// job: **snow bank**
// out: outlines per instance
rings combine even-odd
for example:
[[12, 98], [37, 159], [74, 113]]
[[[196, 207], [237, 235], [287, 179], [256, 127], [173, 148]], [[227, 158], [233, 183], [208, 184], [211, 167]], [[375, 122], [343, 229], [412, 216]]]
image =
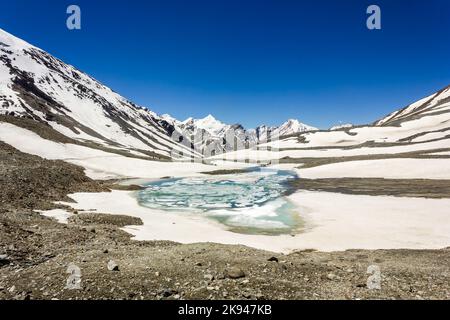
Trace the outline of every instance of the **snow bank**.
[[114, 191], [110, 193], [78, 193], [69, 196], [78, 202], [70, 205], [79, 210], [86, 210], [114, 214], [124, 214], [141, 218], [144, 226], [129, 226], [122, 229], [135, 236], [135, 240], [168, 240], [183, 243], [210, 242], [226, 244], [239, 244], [270, 251], [287, 253], [295, 250], [312, 248], [322, 251], [334, 251], [350, 249], [396, 249], [400, 248], [419, 249], [436, 249], [450, 246], [450, 217], [447, 212], [450, 205], [450, 199], [427, 199], [378, 196], [347, 195], [322, 192], [298, 192], [288, 197], [298, 207], [297, 211], [306, 223], [305, 229], [294, 237], [290, 235], [273, 236], [257, 235], [247, 235], [230, 232], [218, 223], [196, 215], [184, 215], [159, 211], [139, 206], [132, 192]]
[[68, 222], [68, 220], [73, 214], [61, 209], [55, 209], [46, 211], [36, 210], [36, 212], [38, 212], [45, 216], [56, 219], [59, 223], [67, 224]]
[[[187, 162], [165, 162], [151, 161], [127, 157], [90, 148], [72, 144], [67, 144], [59, 143], [44, 139], [33, 132], [8, 123], [0, 122], [0, 140], [14, 147], [23, 152], [39, 156], [46, 159], [56, 160], [59, 159], [84, 167], [88, 176], [95, 179], [120, 178], [128, 177], [132, 178], [136, 177], [143, 178], [160, 178], [166, 176], [187, 176], [198, 175], [198, 172], [211, 171], [219, 169], [221, 167]], [[240, 168], [246, 166], [238, 163], [231, 167], [235, 168]]]
[[299, 168], [298, 173], [300, 177], [313, 179], [320, 178], [364, 177], [371, 178], [406, 179], [450, 179], [450, 161], [447, 159], [413, 159], [391, 159], [375, 160], [353, 161], [336, 163], [317, 167], [303, 169]]

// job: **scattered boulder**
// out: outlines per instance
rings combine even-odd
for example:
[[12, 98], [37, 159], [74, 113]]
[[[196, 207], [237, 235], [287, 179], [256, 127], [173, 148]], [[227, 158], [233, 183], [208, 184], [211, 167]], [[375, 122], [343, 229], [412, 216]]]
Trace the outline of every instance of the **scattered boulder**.
[[244, 272], [241, 268], [235, 266], [228, 268], [225, 272], [226, 276], [231, 279], [235, 279], [242, 278], [246, 276]]
[[224, 280], [225, 279], [225, 275], [223, 274], [218, 274], [215, 278], [215, 279], [220, 280]]
[[178, 291], [177, 290], [169, 289], [165, 289], [161, 291], [160, 294], [161, 295], [166, 298], [170, 297], [170, 296], [178, 294]]
[[267, 260], [270, 262], [277, 262], [278, 264], [279, 260], [278, 258], [273, 256], [274, 257], [271, 257]]
[[205, 279], [209, 281], [213, 281], [214, 280], [214, 276], [210, 274], [206, 274], [204, 275], [204, 279]]
[[87, 232], [96, 233], [96, 229], [93, 227], [84, 227], [82, 230]]
[[115, 262], [112, 260], [110, 260], [107, 265], [108, 270], [111, 271], [119, 271], [119, 265]]
[[10, 260], [9, 260], [7, 255], [0, 255], [0, 267], [4, 265], [8, 265], [10, 262]]
[[327, 276], [327, 279], [330, 280], [335, 280], [337, 277], [335, 274], [331, 273], [330, 272]]

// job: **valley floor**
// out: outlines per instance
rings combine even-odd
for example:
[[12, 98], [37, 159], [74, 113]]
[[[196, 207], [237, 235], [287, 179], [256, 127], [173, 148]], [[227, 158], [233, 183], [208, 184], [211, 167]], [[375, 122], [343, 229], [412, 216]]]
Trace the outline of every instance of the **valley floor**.
[[[45, 140], [30, 131], [11, 134], [11, 126], [2, 132], [0, 146], [0, 299], [81, 299], [100, 298], [123, 299], [228, 299], [236, 298], [261, 299], [450, 299], [450, 225], [447, 212], [450, 202], [445, 183], [430, 198], [411, 184], [411, 191], [401, 179], [393, 183], [403, 187], [391, 188], [404, 193], [397, 197], [387, 188], [374, 187], [369, 184], [361, 187], [356, 180], [341, 181], [346, 194], [328, 192], [343, 191], [333, 189], [334, 181], [317, 180], [297, 187], [301, 189], [288, 197], [299, 206], [306, 221], [304, 233], [276, 237], [241, 235], [229, 232], [211, 222], [145, 214], [132, 196], [133, 192], [110, 181], [99, 181], [86, 177], [80, 165], [90, 163], [84, 152], [93, 152], [96, 160], [100, 151]], [[227, 166], [214, 167], [201, 164], [176, 165], [142, 160], [142, 166], [135, 169], [158, 174], [155, 178], [167, 175], [193, 175], [199, 172], [230, 169], [235, 170], [246, 166], [232, 163]], [[81, 290], [65, 289], [68, 276], [67, 267], [74, 263], [81, 271]], [[367, 288], [368, 268], [373, 264], [381, 269], [381, 291]], [[101, 177], [100, 164], [85, 171], [95, 178]], [[112, 259], [117, 265], [116, 271], [109, 271], [107, 265]], [[127, 165], [130, 169], [141, 160], [133, 158]], [[45, 211], [66, 224], [38, 213]], [[126, 161], [122, 155], [113, 155], [117, 162]], [[295, 169], [298, 164], [279, 165]], [[0, 130], [6, 128], [7, 124], [0, 123]], [[17, 146], [21, 151], [11, 147], [8, 143]], [[358, 194], [363, 188], [367, 194]]]

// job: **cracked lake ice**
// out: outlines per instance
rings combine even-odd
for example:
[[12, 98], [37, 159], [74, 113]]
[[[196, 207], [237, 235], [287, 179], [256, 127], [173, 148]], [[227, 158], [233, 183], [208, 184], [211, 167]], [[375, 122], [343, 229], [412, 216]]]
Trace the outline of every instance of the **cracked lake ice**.
[[261, 234], [280, 234], [291, 233], [297, 229], [301, 223], [299, 216], [294, 207], [284, 196], [289, 190], [288, 180], [298, 178], [294, 172], [261, 168], [256, 168], [245, 173], [214, 176], [181, 178], [177, 179], [166, 179], [146, 184], [146, 188], [139, 192], [138, 199], [141, 205], [154, 209], [166, 211], [170, 213], [197, 214], [213, 219], [227, 226], [229, 230], [240, 233]]

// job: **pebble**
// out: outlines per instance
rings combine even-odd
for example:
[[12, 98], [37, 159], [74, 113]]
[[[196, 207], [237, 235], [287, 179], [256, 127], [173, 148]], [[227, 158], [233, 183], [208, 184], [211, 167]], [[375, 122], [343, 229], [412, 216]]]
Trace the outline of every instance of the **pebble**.
[[238, 267], [230, 267], [230, 268], [226, 270], [226, 274], [229, 278], [234, 279], [242, 278], [245, 277], [245, 274], [243, 270]]
[[111, 271], [119, 271], [119, 267], [117, 263], [112, 260], [110, 260], [107, 265], [108, 270]]
[[164, 289], [162, 292], [162, 296], [165, 297], [166, 297], [166, 298], [178, 293], [176, 290], [168, 289]]
[[10, 263], [10, 262], [7, 255], [0, 255], [0, 266], [5, 265]]
[[216, 278], [217, 280], [221, 280], [225, 279], [225, 276], [223, 274], [219, 274], [219, 276], [218, 274]]
[[95, 233], [96, 231], [97, 230], [93, 227], [87, 227], [83, 228], [83, 230], [88, 232]]
[[335, 274], [331, 273], [327, 275], [327, 279], [332, 280], [336, 279], [337, 277]]
[[204, 279], [205, 279], [209, 281], [213, 281], [214, 280], [214, 276], [210, 274], [206, 274], [204, 275]]

